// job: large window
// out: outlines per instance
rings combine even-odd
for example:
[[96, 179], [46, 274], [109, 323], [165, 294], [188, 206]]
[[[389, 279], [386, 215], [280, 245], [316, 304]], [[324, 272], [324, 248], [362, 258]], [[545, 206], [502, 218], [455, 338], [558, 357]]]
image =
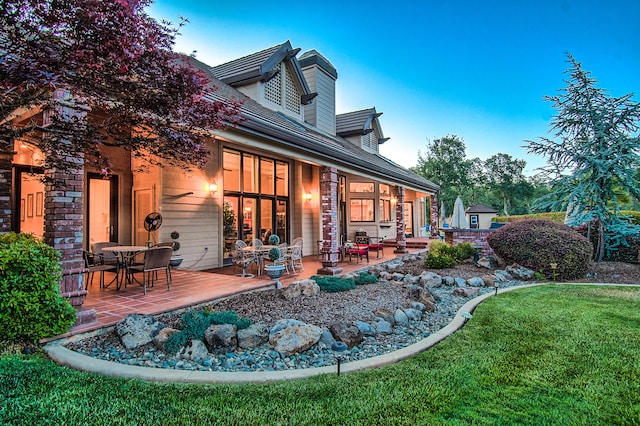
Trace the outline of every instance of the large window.
[[352, 222], [372, 222], [375, 220], [374, 209], [374, 199], [356, 199], [352, 198], [350, 201], [350, 218]]

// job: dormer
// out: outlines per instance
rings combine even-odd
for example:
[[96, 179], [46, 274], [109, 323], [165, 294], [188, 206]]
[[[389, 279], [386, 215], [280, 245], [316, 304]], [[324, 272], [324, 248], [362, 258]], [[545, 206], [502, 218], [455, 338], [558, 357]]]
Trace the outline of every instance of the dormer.
[[341, 114], [336, 116], [336, 134], [343, 137], [358, 146], [367, 151], [374, 153], [379, 153], [379, 145], [387, 141], [390, 138], [384, 138], [378, 117], [383, 113], [377, 113], [375, 107], [373, 108]]
[[296, 56], [301, 50], [292, 48], [291, 43], [287, 42], [221, 65], [212, 67], [211, 71], [219, 79], [235, 88], [264, 106], [275, 111], [279, 111], [300, 121], [304, 121], [304, 106], [310, 103], [316, 95], [310, 91]]

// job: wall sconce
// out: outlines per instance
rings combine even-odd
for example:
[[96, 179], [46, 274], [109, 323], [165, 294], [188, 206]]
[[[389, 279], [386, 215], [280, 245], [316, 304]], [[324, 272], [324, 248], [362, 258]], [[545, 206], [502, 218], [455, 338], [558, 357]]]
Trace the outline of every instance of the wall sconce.
[[310, 192], [307, 192], [303, 193], [303, 198], [306, 202], [310, 202], [312, 198], [312, 194]]
[[215, 183], [206, 183], [205, 186], [205, 191], [211, 193], [216, 193], [218, 190], [218, 185]]
[[396, 197], [392, 197], [391, 199], [391, 203], [395, 204], [397, 203], [397, 199]]

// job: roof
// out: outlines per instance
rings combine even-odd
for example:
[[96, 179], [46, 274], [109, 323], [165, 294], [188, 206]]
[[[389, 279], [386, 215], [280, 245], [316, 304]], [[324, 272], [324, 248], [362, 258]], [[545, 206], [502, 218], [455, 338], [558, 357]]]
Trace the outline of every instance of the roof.
[[498, 213], [498, 210], [496, 210], [490, 207], [481, 204], [477, 204], [467, 208], [465, 212], [468, 213]]
[[272, 151], [284, 150], [288, 155], [297, 155], [301, 158], [373, 178], [381, 181], [400, 185], [419, 192], [432, 193], [439, 191], [439, 186], [391, 161], [377, 154], [366, 151], [340, 136], [332, 136], [319, 131], [308, 123], [297, 121], [292, 118], [263, 106], [234, 88], [216, 78], [211, 67], [191, 57], [186, 57], [192, 64], [206, 73], [217, 90], [207, 94], [207, 98], [214, 101], [242, 100], [241, 113], [243, 121], [226, 132], [236, 131], [262, 138], [268, 142]]
[[290, 63], [301, 87], [303, 91], [303, 95], [307, 95], [311, 93], [299, 63], [296, 57], [300, 50], [299, 48], [294, 49], [289, 41], [217, 66], [209, 67], [212, 74], [220, 80], [234, 87], [245, 85], [259, 80], [265, 82], [276, 76], [278, 72], [275, 68], [283, 61]]

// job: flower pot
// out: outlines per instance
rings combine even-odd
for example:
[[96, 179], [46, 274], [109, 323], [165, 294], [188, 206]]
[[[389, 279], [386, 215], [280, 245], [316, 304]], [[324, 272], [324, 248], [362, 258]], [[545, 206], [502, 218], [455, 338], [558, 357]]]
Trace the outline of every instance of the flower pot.
[[279, 278], [283, 275], [284, 271], [284, 265], [265, 265], [264, 269], [266, 273], [271, 279], [275, 280], [276, 288], [282, 288], [282, 284], [279, 280]]
[[170, 261], [170, 266], [175, 268], [179, 266], [183, 261], [183, 256], [181, 255], [172, 255]]

